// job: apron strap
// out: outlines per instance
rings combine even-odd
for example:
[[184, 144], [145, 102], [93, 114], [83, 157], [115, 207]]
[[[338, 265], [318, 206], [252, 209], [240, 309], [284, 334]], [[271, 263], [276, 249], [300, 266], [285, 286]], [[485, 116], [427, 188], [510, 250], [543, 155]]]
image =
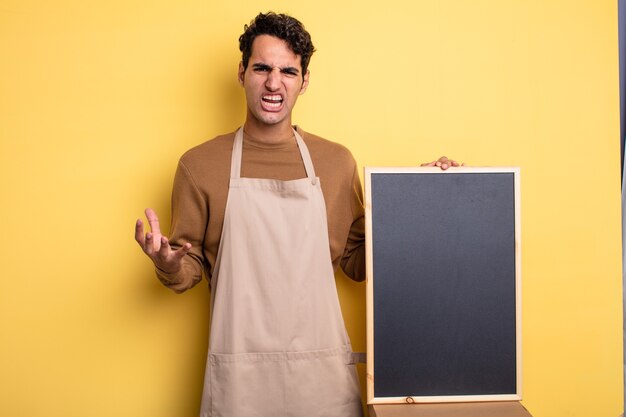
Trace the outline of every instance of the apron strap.
[[[241, 174], [243, 139], [243, 126], [236, 132], [235, 136], [231, 160], [231, 166], [230, 179], [239, 179]], [[317, 181], [311, 157], [307, 147], [299, 133], [294, 129], [295, 138], [304, 164], [306, 173], [312, 184], [315, 185]]]
[[294, 128], [294, 132], [296, 139], [301, 155], [302, 159], [304, 163], [307, 176], [311, 181], [312, 184], [315, 185], [317, 181], [312, 161], [310, 154], [307, 147], [304, 142], [304, 141], [298, 132]]
[[234, 141], [232, 154], [231, 159], [231, 166], [230, 179], [240, 179], [242, 157], [243, 137], [243, 127], [241, 127], [236, 133]]

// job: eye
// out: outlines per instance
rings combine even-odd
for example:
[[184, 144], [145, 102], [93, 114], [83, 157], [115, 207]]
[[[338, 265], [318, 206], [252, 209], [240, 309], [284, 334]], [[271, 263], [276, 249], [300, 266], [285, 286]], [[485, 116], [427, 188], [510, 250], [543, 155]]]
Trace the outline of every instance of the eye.
[[298, 71], [296, 69], [290, 68], [284, 68], [286, 69], [282, 69], [281, 72], [286, 75], [292, 77], [294, 77], [298, 75]]
[[253, 68], [254, 71], [260, 73], [267, 72], [271, 71], [271, 67], [270, 67], [266, 65], [254, 65]]

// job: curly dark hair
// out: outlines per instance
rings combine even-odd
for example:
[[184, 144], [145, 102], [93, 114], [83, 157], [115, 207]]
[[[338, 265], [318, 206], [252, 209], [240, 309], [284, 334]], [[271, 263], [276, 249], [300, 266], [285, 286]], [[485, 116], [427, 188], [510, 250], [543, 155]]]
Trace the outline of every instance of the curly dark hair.
[[306, 74], [309, 62], [312, 55], [315, 51], [310, 35], [305, 29], [303, 24], [296, 19], [285, 14], [278, 14], [271, 11], [265, 14], [261, 13], [252, 20], [249, 25], [244, 25], [244, 32], [239, 39], [239, 48], [242, 53], [242, 60], [244, 69], [247, 69], [249, 59], [252, 53], [252, 45], [254, 40], [257, 36], [265, 34], [274, 36], [285, 41], [293, 52], [301, 57], [302, 76]]

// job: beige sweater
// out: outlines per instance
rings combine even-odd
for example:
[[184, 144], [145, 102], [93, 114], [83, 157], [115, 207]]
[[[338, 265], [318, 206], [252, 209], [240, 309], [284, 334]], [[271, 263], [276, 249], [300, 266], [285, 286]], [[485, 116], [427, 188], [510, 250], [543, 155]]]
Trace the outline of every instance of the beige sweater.
[[[164, 284], [177, 292], [185, 291], [201, 281], [203, 269], [209, 281], [213, 271], [220, 241], [228, 191], [231, 156], [235, 132], [215, 138], [189, 150], [181, 157], [175, 176], [172, 197], [172, 222], [170, 232], [170, 242], [176, 249], [186, 242], [191, 243], [192, 248], [183, 260], [183, 268], [176, 274], [167, 274], [157, 269], [157, 275]], [[364, 228], [364, 216], [361, 185], [354, 159], [347, 148], [296, 128], [303, 138], [310, 152], [316, 174], [320, 179], [326, 205], [331, 258], [335, 269], [340, 265], [346, 274], [354, 280], [361, 281], [365, 279]], [[288, 180], [306, 177], [304, 166], [295, 139], [284, 144], [270, 145], [261, 143], [244, 134], [242, 177]]]

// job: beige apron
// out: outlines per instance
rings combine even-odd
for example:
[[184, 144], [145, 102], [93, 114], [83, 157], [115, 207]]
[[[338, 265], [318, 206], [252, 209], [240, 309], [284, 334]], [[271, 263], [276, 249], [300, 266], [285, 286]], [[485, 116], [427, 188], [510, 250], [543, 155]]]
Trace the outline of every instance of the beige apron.
[[236, 135], [233, 148], [229, 191], [220, 245], [211, 284], [212, 292], [212, 318], [209, 349], [200, 417], [362, 417], [359, 384], [350, 343], [343, 321], [337, 295], [330, 254], [325, 204], [319, 180], [315, 175], [308, 149], [296, 131], [296, 138], [308, 178], [286, 181], [268, 179], [240, 178], [243, 141], [243, 132], [241, 128]]

